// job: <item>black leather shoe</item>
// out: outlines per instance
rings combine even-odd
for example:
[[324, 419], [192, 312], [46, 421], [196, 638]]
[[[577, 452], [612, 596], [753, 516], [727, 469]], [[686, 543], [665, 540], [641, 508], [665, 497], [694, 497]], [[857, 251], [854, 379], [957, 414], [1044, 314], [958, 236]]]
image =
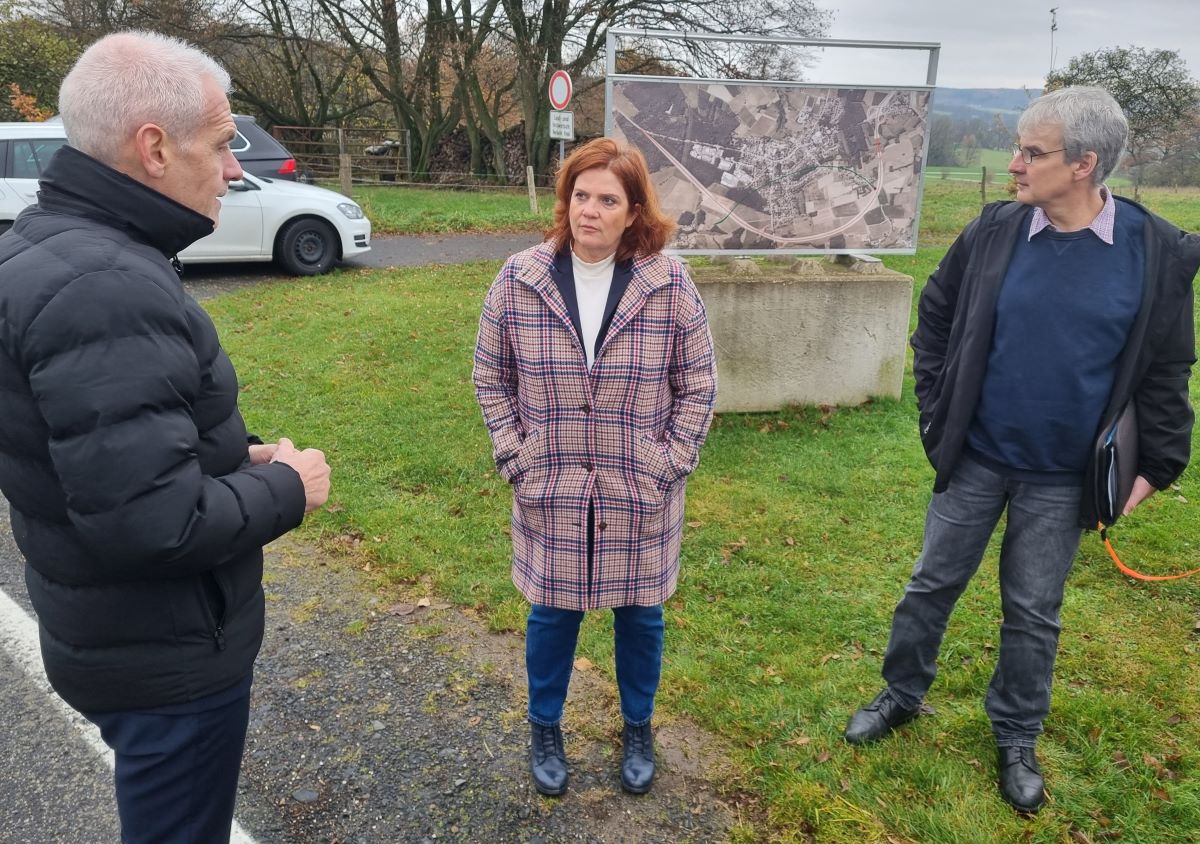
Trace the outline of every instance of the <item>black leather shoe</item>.
[[566, 791], [568, 780], [568, 769], [564, 751], [562, 734], [560, 726], [545, 727], [531, 722], [531, 739], [530, 762], [532, 777], [536, 790], [544, 795], [555, 796], [561, 795]]
[[621, 770], [621, 783], [624, 790], [633, 794], [643, 794], [650, 790], [656, 769], [652, 730], [650, 724], [635, 726], [626, 723], [623, 732], [623, 758]]
[[1045, 801], [1044, 782], [1034, 748], [1024, 747], [999, 747], [999, 785], [1002, 797], [1020, 813], [1036, 814]]
[[904, 707], [891, 696], [888, 690], [884, 689], [868, 704], [862, 707], [851, 716], [844, 732], [844, 738], [849, 743], [858, 745], [875, 741], [885, 736], [895, 728], [913, 719], [919, 712], [919, 707], [909, 709]]

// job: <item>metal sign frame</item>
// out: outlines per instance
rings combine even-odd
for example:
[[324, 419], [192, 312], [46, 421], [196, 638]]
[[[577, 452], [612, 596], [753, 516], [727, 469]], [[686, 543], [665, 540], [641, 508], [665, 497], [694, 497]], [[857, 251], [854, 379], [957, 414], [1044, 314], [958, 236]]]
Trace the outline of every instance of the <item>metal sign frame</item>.
[[[929, 92], [928, 115], [932, 122], [937, 72], [941, 45], [936, 42], [902, 42], [834, 39], [804, 39], [769, 36], [749, 36], [642, 29], [609, 29], [606, 42], [605, 87], [605, 136], [613, 135], [613, 90], [615, 81], [644, 81], [662, 83], [726, 84], [735, 86], [758, 85], [774, 87], [835, 88], [866, 90], [925, 91]], [[924, 51], [928, 53], [925, 85], [897, 85], [884, 81], [872, 84], [839, 82], [823, 80], [726, 79], [685, 76], [652, 76], [616, 73], [617, 42], [623, 37], [652, 38], [670, 41], [707, 41], [745, 43], [764, 43], [806, 47]], [[930, 136], [928, 129], [924, 134], [922, 157], [923, 170], [919, 179], [913, 223], [913, 246], [900, 248], [858, 248], [836, 249], [804, 248], [754, 249], [689, 249], [669, 248], [665, 251], [675, 254], [714, 255], [728, 254], [755, 255], [870, 254], [914, 254], [917, 249], [925, 180], [923, 163], [927, 161]]]

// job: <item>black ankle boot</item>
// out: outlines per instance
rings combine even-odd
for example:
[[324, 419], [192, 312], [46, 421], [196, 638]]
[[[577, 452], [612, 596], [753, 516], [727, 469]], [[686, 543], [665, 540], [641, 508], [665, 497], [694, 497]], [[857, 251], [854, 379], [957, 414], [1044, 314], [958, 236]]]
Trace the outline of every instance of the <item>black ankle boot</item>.
[[1035, 814], [1045, 802], [1044, 781], [1035, 750], [1028, 747], [998, 747], [999, 785], [1003, 798], [1019, 812], [1025, 814]]
[[566, 791], [568, 780], [568, 770], [563, 745], [562, 731], [559, 725], [548, 727], [531, 722], [531, 737], [530, 764], [533, 781], [537, 791], [545, 795], [554, 796], [562, 795]]
[[655, 757], [652, 730], [649, 723], [637, 726], [626, 723], [623, 732], [623, 760], [621, 770], [621, 783], [624, 790], [634, 794], [642, 794], [649, 791], [655, 774]]

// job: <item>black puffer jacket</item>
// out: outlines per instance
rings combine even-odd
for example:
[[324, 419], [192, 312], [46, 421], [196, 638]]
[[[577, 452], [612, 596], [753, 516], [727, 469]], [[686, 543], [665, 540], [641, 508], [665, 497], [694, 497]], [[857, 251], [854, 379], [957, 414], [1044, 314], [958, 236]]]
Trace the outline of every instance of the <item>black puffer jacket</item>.
[[[1028, 231], [1032, 207], [1014, 202], [997, 202], [986, 206], [981, 215], [964, 229], [929, 279], [919, 299], [917, 327], [911, 339], [922, 442], [936, 473], [934, 491], [945, 490], [961, 455], [966, 434], [977, 407], [992, 340], [997, 299], [1017, 237]], [[1193, 280], [1200, 265], [1200, 235], [1188, 234], [1133, 202], [1116, 196], [1117, 205], [1130, 204], [1144, 211], [1145, 277], [1141, 306], [1118, 364], [1112, 391], [1098, 430], [1107, 430], [1132, 396], [1136, 398], [1139, 427], [1139, 473], [1158, 489], [1167, 488], [1188, 464], [1194, 415], [1187, 391], [1191, 368], [1196, 359], [1193, 317]], [[1080, 526], [1094, 529], [1099, 519], [1093, 495], [1095, 480], [1090, 466], [1083, 485]]]
[[44, 173], [38, 205], [25, 210], [0, 242], [0, 487], [10, 503], [13, 534], [27, 561], [26, 581], [39, 621], [43, 658], [52, 686], [79, 711], [107, 711], [184, 703], [231, 686], [249, 673], [263, 634], [262, 546], [299, 524], [305, 507], [300, 475], [284, 464], [248, 465], [246, 426], [237, 410], [237, 377], [207, 314], [183, 291], [170, 257], [213, 229], [208, 219], [69, 147], [62, 148]]

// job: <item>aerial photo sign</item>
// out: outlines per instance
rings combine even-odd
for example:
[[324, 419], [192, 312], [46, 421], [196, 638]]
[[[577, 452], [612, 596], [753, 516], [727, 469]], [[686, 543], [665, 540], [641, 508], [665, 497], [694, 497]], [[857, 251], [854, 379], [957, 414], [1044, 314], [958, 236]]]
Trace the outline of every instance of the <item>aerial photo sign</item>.
[[773, 82], [756, 83], [619, 76], [610, 79], [608, 134], [637, 146], [646, 156], [665, 212], [679, 223], [672, 249], [684, 252], [914, 252], [931, 88], [819, 87]]

